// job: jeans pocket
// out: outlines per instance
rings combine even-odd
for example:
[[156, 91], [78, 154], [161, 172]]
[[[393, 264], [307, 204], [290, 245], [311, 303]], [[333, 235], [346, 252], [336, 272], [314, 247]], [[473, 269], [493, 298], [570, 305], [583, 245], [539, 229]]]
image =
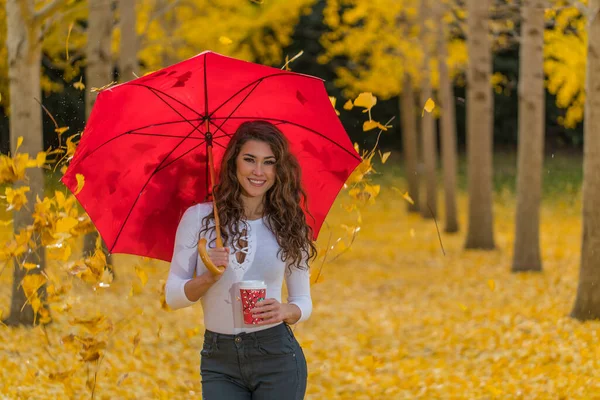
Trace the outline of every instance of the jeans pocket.
[[266, 340], [262, 340], [258, 342], [258, 350], [260, 354], [267, 357], [289, 356], [295, 354], [295, 349], [291, 340], [287, 335], [273, 338]]

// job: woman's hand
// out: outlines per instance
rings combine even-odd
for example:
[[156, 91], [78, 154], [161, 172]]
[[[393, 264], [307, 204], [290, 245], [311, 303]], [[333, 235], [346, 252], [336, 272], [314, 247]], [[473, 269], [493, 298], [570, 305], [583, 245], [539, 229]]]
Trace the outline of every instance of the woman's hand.
[[227, 268], [229, 264], [229, 251], [230, 251], [228, 247], [221, 248], [208, 248], [207, 251], [209, 257], [213, 262], [217, 266], [223, 266]]
[[270, 298], [257, 302], [255, 307], [251, 311], [254, 317], [263, 318], [257, 325], [264, 325], [273, 324], [281, 322], [285, 322], [289, 324], [295, 323], [300, 317], [300, 309], [295, 304], [283, 304], [273, 298]]
[[[223, 266], [227, 268], [229, 264], [229, 248], [207, 248], [207, 253], [211, 261], [217, 266]], [[218, 281], [224, 273], [223, 269], [223, 273], [215, 274], [209, 270], [200, 275], [201, 280], [212, 285]]]

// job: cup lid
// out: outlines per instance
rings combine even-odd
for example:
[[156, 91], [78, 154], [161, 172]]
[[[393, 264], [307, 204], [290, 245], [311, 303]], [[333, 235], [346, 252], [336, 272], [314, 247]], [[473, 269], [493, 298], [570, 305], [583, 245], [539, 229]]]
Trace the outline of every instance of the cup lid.
[[246, 281], [242, 281], [239, 283], [239, 287], [242, 288], [266, 288], [266, 284], [264, 281], [260, 280], [248, 280]]

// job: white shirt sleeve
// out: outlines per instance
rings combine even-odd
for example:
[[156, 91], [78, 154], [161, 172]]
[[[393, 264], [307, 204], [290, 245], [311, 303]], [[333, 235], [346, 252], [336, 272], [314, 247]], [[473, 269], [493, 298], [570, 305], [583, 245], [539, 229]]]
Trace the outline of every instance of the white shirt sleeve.
[[186, 210], [181, 219], [177, 228], [173, 255], [167, 280], [165, 287], [165, 300], [172, 310], [190, 306], [196, 303], [189, 300], [185, 294], [184, 289], [185, 284], [193, 278], [193, 274], [196, 268], [197, 260], [197, 242], [200, 223], [198, 215], [198, 206], [192, 206]]
[[300, 308], [301, 312], [301, 317], [296, 323], [307, 320], [310, 316], [312, 312], [312, 301], [310, 291], [310, 275], [309, 270], [303, 270], [295, 267], [291, 267], [291, 273], [288, 272], [288, 269], [286, 265], [286, 270], [284, 274], [288, 292], [288, 296], [287, 300], [288, 304], [294, 304]]

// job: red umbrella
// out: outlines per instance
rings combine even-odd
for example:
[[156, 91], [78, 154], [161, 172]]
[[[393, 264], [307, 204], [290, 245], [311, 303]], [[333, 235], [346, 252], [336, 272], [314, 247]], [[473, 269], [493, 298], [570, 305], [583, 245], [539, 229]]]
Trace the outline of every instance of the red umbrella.
[[212, 186], [210, 156], [218, 167], [230, 138], [240, 123], [251, 120], [266, 120], [276, 125], [286, 135], [302, 169], [302, 180], [308, 196], [308, 208], [315, 220], [308, 218], [316, 237], [333, 202], [347, 178], [361, 161], [331, 105], [322, 80], [317, 78], [242, 61], [211, 52], [204, 52], [192, 58], [137, 79], [102, 90], [99, 94], [72, 161], [61, 181], [75, 194], [77, 186], [77, 174], [82, 174], [86, 183], [76, 197], [90, 217], [111, 253], [127, 253], [170, 261], [172, 256], [176, 229], [184, 210], [197, 203], [209, 200]]

